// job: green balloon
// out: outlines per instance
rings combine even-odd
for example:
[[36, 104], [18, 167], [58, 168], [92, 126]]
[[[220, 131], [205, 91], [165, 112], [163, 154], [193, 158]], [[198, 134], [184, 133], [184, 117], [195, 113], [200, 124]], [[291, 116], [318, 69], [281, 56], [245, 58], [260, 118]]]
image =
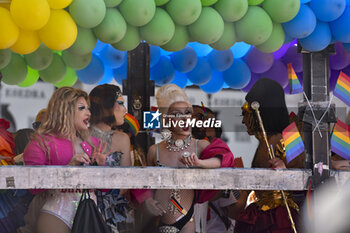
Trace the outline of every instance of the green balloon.
[[156, 6], [154, 0], [124, 0], [120, 5], [119, 7], [120, 11], [124, 18], [128, 23], [129, 24], [133, 26], [141, 26], [145, 25], [151, 21], [154, 15], [156, 10]]
[[209, 6], [214, 4], [219, 0], [201, 0], [202, 6]]
[[80, 70], [88, 66], [92, 58], [92, 53], [90, 53], [83, 55], [79, 56], [69, 52], [70, 51], [63, 51], [62, 56], [62, 58], [65, 64], [71, 68], [75, 70]]
[[69, 11], [75, 22], [80, 26], [86, 28], [93, 28], [100, 24], [104, 18], [106, 13], [106, 6], [103, 0], [75, 0], [70, 4], [69, 9]]
[[238, 21], [240, 19], [246, 14], [248, 9], [248, 5], [247, 0], [233, 0], [235, 1], [229, 0], [220, 0], [216, 5], [215, 3], [215, 8], [219, 13], [225, 21], [232, 22]]
[[169, 2], [169, 0], [155, 0], [156, 7], [157, 6], [161, 6]]
[[268, 39], [268, 40], [261, 44], [256, 46], [256, 48], [265, 53], [271, 53], [277, 51], [283, 44], [285, 40], [285, 33], [283, 28], [281, 24], [273, 22], [273, 29], [271, 35]]
[[94, 48], [97, 42], [97, 40], [94, 34], [91, 29], [89, 29], [83, 28], [78, 26], [78, 33], [77, 38], [73, 45], [69, 48], [67, 50], [77, 55], [82, 55], [90, 53]]
[[254, 45], [258, 45], [264, 43], [270, 36], [272, 32], [272, 22], [268, 14], [261, 8], [257, 6], [249, 6], [246, 15], [241, 19], [235, 23], [237, 36], [243, 41], [249, 44]]
[[39, 71], [40, 77], [43, 81], [50, 83], [56, 83], [62, 80], [64, 77], [66, 73], [66, 66], [61, 58], [58, 54], [54, 54], [53, 56], [53, 60], [49, 67], [43, 70]]
[[9, 49], [2, 49], [4, 50], [0, 50], [0, 69], [2, 69], [7, 66], [10, 62], [11, 58], [11, 50]]
[[282, 0], [284, 1], [278, 0], [265, 0], [262, 6], [265, 10], [270, 16], [272, 20], [276, 22], [281, 23], [287, 22], [291, 20], [296, 16], [299, 11], [300, 7], [300, 0]]
[[186, 46], [189, 41], [189, 36], [187, 30], [185, 26], [175, 24], [175, 32], [173, 38], [167, 43], [161, 46], [161, 48], [167, 51], [178, 51], [182, 49]]
[[39, 48], [37, 50], [30, 54], [24, 55], [24, 58], [27, 64], [32, 68], [39, 71], [47, 68], [51, 63], [53, 59], [53, 52], [43, 44], [41, 44]]
[[123, 51], [129, 51], [134, 49], [139, 45], [140, 41], [139, 31], [138, 28], [131, 25], [127, 25], [127, 28], [126, 33], [123, 39], [117, 43], [112, 44], [113, 47], [118, 50]]
[[199, 17], [201, 13], [202, 8], [200, 0], [172, 0], [166, 5], [166, 9], [167, 11], [174, 21], [176, 23], [180, 25], [185, 25], [183, 26], [189, 25], [195, 22]]
[[257, 5], [261, 4], [264, 0], [248, 0], [248, 5]]
[[104, 0], [106, 7], [115, 7], [121, 3], [123, 1], [121, 0]]
[[224, 32], [220, 39], [214, 43], [209, 45], [211, 46], [211, 47], [217, 50], [225, 50], [229, 49], [233, 46], [236, 41], [236, 37], [234, 24], [233, 23], [225, 22], [224, 25]]
[[121, 40], [124, 36], [126, 32], [126, 28], [127, 26], [125, 21], [123, 17], [116, 8], [108, 8], [106, 12], [106, 15], [104, 19], [101, 24], [94, 28], [93, 31], [98, 39], [103, 42], [111, 44], [116, 43]]
[[28, 73], [24, 81], [18, 84], [18, 86], [23, 87], [29, 87], [36, 83], [38, 81], [39, 77], [39, 73], [38, 71], [33, 69], [28, 66], [27, 65]]
[[18, 54], [14, 53], [12, 53], [11, 59], [9, 64], [4, 68], [1, 70], [2, 76], [2, 81], [7, 84], [10, 85], [16, 85], [24, 81], [27, 75], [28, 69], [27, 71], [27, 66], [22, 56]]
[[210, 7], [203, 7], [201, 14], [197, 21], [190, 25], [188, 27], [190, 35], [191, 38], [203, 44], [210, 44], [214, 43], [220, 39], [224, 31], [224, 22], [222, 18], [218, 12], [214, 9]]
[[144, 26], [139, 29], [142, 39], [146, 40], [149, 44], [159, 46], [163, 45], [169, 42], [172, 38], [174, 34], [175, 30], [175, 25], [168, 13], [164, 10], [160, 8], [157, 8], [155, 14], [153, 18], [148, 24]]
[[54, 85], [59, 88], [62, 87], [69, 87], [73, 86], [76, 82], [78, 78], [76, 74], [76, 71], [68, 67], [67, 66], [66, 74], [63, 79], [59, 82], [55, 83]]

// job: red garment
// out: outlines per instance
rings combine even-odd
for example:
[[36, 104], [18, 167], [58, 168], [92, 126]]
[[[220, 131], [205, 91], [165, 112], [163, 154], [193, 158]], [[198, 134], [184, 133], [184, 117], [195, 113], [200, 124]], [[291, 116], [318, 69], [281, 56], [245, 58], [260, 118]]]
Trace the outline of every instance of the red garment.
[[[265, 211], [260, 210], [257, 205], [254, 203], [247, 207], [244, 211], [239, 214], [236, 221], [235, 229], [234, 233], [292, 233], [294, 232], [291, 226], [291, 223], [289, 219], [287, 210], [285, 206], [281, 206]], [[291, 213], [298, 230], [298, 222], [299, 216], [296, 210], [292, 208], [290, 208]]]
[[[14, 139], [12, 135], [13, 134], [9, 132], [8, 129], [10, 127], [10, 123], [4, 119], [0, 119], [0, 155], [10, 158], [7, 160], [6, 161], [11, 164], [13, 164], [13, 160], [11, 159], [15, 156], [14, 149], [15, 145], [14, 144]], [[0, 164], [1, 166], [1, 162]]]
[[[201, 155], [201, 159], [206, 160], [204, 159], [209, 159], [215, 157], [219, 157], [221, 160], [221, 164], [220, 168], [229, 167], [234, 167], [234, 157], [230, 149], [224, 141], [223, 141], [219, 138], [214, 138], [211, 143], [211, 144], [206, 147], [202, 152]], [[197, 190], [196, 193], [196, 202], [199, 203], [203, 203], [209, 200], [214, 197], [218, 190]]]

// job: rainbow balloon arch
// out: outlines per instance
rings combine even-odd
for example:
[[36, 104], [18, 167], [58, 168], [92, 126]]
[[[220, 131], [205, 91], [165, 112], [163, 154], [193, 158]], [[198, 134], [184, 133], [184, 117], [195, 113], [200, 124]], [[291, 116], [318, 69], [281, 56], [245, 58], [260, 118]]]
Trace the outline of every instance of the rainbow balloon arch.
[[150, 44], [150, 77], [159, 86], [172, 82], [183, 88], [189, 85], [198, 85], [204, 92], [215, 93], [224, 88], [229, 88], [246, 91], [261, 77], [269, 77], [279, 82], [285, 89], [289, 91], [287, 64], [291, 63], [300, 81], [302, 80], [302, 56], [297, 51], [296, 41], [305, 49], [311, 52], [321, 51], [331, 44], [335, 44], [336, 55], [330, 55], [330, 90], [333, 90], [340, 71], [350, 74], [350, 26], [350, 0], [233, 0], [98, 0], [0, 0], [0, 69], [3, 83], [27, 87], [37, 82], [39, 78], [58, 87], [74, 85], [77, 80], [87, 84], [99, 84], [112, 82], [113, 77], [120, 85], [126, 77], [126, 52], [135, 49], [142, 40]]

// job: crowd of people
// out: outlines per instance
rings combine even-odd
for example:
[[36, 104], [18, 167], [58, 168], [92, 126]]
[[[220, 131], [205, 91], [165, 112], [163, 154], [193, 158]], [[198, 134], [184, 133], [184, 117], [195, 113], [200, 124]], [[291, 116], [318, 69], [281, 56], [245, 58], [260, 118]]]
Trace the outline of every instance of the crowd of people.
[[[0, 140], [0, 165], [23, 165], [96, 166], [118, 167], [123, 166], [148, 166], [182, 168], [230, 168], [242, 166], [235, 163], [234, 148], [229, 148], [221, 138], [222, 129], [213, 127], [199, 128], [172, 126], [162, 131], [162, 141], [151, 146], [146, 153], [134, 142], [140, 128], [137, 120], [127, 112], [121, 90], [118, 86], [107, 84], [95, 87], [89, 94], [82, 90], [70, 87], [60, 87], [54, 92], [46, 108], [39, 112], [32, 128], [19, 130], [14, 137], [7, 131], [8, 127], [1, 127]], [[295, 192], [286, 192], [282, 195], [280, 191], [225, 190], [221, 191], [206, 190], [172, 189], [150, 190], [146, 189], [130, 190], [114, 189], [110, 190], [92, 190], [88, 191], [98, 208], [104, 221], [110, 232], [130, 233], [134, 232], [185, 233], [286, 233], [293, 232], [291, 217], [297, 229], [301, 229], [300, 210], [301, 200], [296, 197]], [[275, 81], [265, 78], [257, 81], [245, 97], [246, 102], [242, 107], [242, 123], [246, 126], [248, 134], [256, 137], [259, 142], [252, 164], [252, 168], [270, 168], [274, 169], [303, 168], [305, 163], [304, 155], [299, 156], [287, 164], [283, 145], [282, 132], [291, 122], [286, 105], [283, 88]], [[12, 232], [25, 233], [70, 233], [82, 193], [78, 190], [31, 190], [28, 195], [25, 211]], [[203, 106], [192, 105], [184, 91], [173, 83], [160, 87], [156, 94], [157, 106], [164, 118], [164, 122], [185, 120], [189, 118], [204, 120], [217, 117], [212, 110]], [[260, 125], [259, 119], [251, 106], [254, 101], [259, 102], [261, 119], [267, 135], [265, 139]], [[270, 159], [265, 140], [272, 146], [276, 158]], [[345, 169], [350, 168], [338, 165], [345, 162], [334, 162], [335, 166]], [[285, 203], [288, 203], [289, 215]]]

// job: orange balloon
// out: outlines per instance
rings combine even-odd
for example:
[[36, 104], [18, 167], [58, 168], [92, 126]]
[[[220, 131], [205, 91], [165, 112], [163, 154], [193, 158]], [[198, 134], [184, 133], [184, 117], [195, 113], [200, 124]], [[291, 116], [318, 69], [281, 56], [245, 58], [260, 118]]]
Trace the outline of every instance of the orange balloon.
[[68, 48], [73, 45], [77, 37], [77, 27], [74, 21], [68, 12], [64, 10], [51, 10], [50, 18], [47, 24], [43, 28], [39, 30], [39, 37], [42, 42], [49, 48], [55, 50], [63, 50]]
[[19, 29], [11, 17], [10, 11], [2, 7], [0, 7], [0, 49], [5, 49], [10, 47], [17, 41], [19, 33]]
[[14, 45], [10, 47], [11, 50], [16, 53], [21, 54], [28, 54], [33, 52], [40, 46], [41, 42], [38, 35], [37, 31], [29, 31], [21, 29], [20, 30], [18, 39]]

